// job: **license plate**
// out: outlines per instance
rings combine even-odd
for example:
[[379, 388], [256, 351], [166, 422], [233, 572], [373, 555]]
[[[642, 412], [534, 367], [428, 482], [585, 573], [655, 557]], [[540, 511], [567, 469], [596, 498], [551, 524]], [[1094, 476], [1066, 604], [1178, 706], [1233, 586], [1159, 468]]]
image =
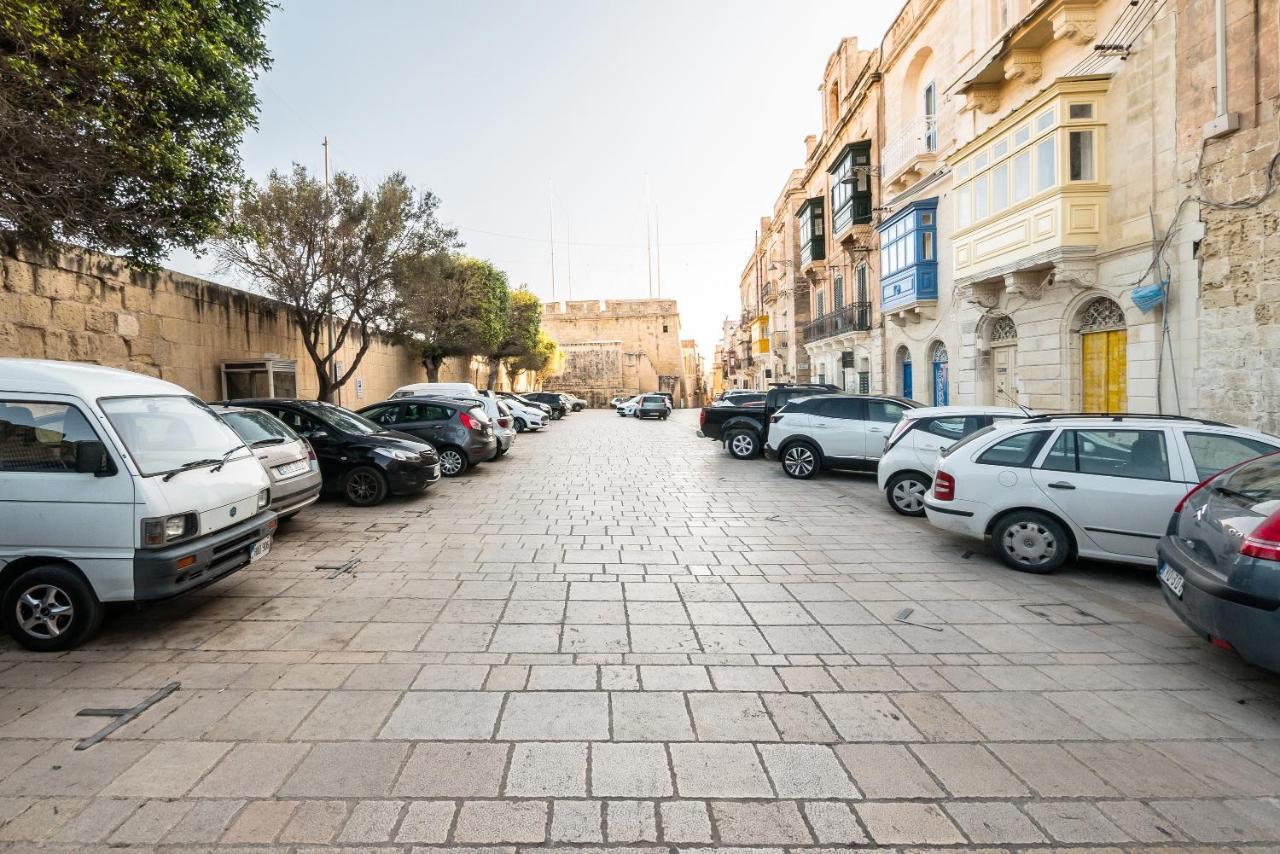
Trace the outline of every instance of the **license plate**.
[[306, 471], [309, 467], [308, 461], [304, 460], [298, 460], [293, 462], [276, 467], [276, 471], [280, 476], [286, 476]]
[[270, 552], [272, 541], [270, 536], [254, 543], [251, 549], [250, 556], [250, 563], [255, 562], [265, 556]]
[[1185, 579], [1183, 575], [1167, 565], [1161, 565], [1158, 571], [1158, 576], [1161, 582], [1165, 584], [1180, 600], [1183, 595]]

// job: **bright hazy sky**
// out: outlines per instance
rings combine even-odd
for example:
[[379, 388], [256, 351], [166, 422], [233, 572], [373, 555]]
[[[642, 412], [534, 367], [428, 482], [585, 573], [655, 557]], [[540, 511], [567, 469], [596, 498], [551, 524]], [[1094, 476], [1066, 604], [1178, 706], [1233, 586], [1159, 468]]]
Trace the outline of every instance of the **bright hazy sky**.
[[[552, 296], [549, 209], [554, 188], [556, 298], [576, 298], [644, 298], [650, 289], [646, 245], [646, 184], [661, 244], [653, 263], [661, 268], [661, 294], [679, 300], [684, 337], [695, 337], [709, 360], [723, 318], [738, 313], [737, 283], [761, 215], [768, 214], [789, 170], [803, 162], [803, 136], [820, 131], [818, 86], [826, 59], [844, 35], [856, 35], [864, 47], [875, 46], [899, 3], [865, 0], [378, 0], [283, 0], [267, 29], [274, 65], [259, 83], [260, 125], [242, 144], [247, 173], [258, 179], [295, 161], [320, 171], [323, 135], [330, 138], [330, 169], [351, 171], [371, 183], [397, 169], [442, 197], [441, 218], [459, 229], [468, 254], [489, 259], [547, 301]], [[178, 253], [169, 262], [179, 270], [225, 281], [210, 258]]]

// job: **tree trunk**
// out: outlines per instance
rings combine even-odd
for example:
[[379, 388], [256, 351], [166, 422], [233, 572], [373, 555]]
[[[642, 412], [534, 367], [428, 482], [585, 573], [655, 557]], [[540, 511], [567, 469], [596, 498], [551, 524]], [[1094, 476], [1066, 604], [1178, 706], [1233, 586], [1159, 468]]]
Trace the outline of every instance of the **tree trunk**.
[[491, 391], [495, 389], [498, 381], [501, 363], [501, 359], [497, 357], [488, 357], [488, 374], [486, 388]]
[[439, 378], [441, 365], [440, 362], [434, 359], [428, 359], [423, 361], [426, 369], [428, 382], [435, 383], [439, 382]]

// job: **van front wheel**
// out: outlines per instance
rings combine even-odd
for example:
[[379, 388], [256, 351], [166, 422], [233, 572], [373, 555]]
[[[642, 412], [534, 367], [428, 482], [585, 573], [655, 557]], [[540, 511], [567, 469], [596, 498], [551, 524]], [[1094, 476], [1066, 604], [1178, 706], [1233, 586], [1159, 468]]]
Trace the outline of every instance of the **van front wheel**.
[[0, 601], [5, 628], [18, 643], [30, 650], [41, 652], [51, 652], [71, 649], [91, 637], [101, 625], [105, 610], [85, 580], [75, 571], [59, 565], [36, 566], [20, 574], [9, 586]]

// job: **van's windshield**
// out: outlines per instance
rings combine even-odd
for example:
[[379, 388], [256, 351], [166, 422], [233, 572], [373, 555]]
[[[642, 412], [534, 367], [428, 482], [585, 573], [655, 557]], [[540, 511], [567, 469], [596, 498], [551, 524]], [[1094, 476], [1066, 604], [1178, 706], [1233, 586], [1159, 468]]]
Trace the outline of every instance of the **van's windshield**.
[[99, 404], [142, 475], [147, 477], [170, 473], [203, 461], [213, 465], [223, 460], [233, 451], [245, 445], [241, 438], [204, 404], [193, 398], [181, 396], [158, 396], [150, 397], [100, 398]]

